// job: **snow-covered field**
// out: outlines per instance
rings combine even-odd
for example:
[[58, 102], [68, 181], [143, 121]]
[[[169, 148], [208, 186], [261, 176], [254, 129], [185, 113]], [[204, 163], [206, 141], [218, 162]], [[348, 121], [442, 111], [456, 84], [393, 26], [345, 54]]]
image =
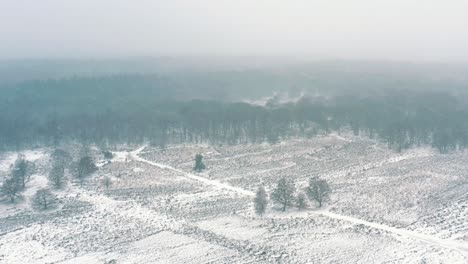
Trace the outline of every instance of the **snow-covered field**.
[[[39, 168], [28, 183], [24, 197], [16, 204], [0, 203], [0, 263], [277, 263], [468, 263], [468, 152], [458, 152], [442, 155], [428, 148], [413, 149], [402, 153], [395, 153], [374, 140], [358, 137], [331, 135], [302, 140], [291, 140], [274, 145], [265, 144], [232, 146], [189, 145], [171, 146], [163, 150], [148, 146], [123, 147], [116, 149], [112, 163], [100, 162], [99, 170], [82, 185], [72, 182], [63, 190], [56, 192], [60, 200], [59, 208], [41, 213], [31, 209], [28, 202], [35, 190], [47, 184], [46, 175], [50, 150], [37, 150], [23, 153], [27, 159], [35, 162]], [[257, 187], [263, 184], [269, 194], [281, 176], [293, 179], [298, 189], [305, 187], [310, 176], [320, 176], [328, 181], [333, 191], [331, 199], [323, 209], [317, 210], [311, 203], [308, 209], [300, 210], [292, 208], [285, 212], [276, 211], [271, 205], [263, 217], [255, 216], [252, 207], [252, 198]], [[0, 169], [5, 173], [14, 161], [18, 153], [2, 153], [0, 157]], [[201, 173], [193, 173], [193, 159], [196, 153], [202, 153], [207, 169]], [[101, 182], [105, 176], [112, 178], [112, 185], [107, 190]]]

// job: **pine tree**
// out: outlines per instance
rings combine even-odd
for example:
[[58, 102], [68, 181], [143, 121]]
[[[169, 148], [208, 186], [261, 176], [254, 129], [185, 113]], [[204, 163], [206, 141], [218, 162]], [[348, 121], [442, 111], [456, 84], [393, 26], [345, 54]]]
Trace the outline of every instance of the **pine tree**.
[[265, 190], [263, 186], [259, 186], [256, 192], [256, 194], [254, 200], [254, 205], [255, 213], [260, 216], [262, 216], [265, 212], [267, 207], [268, 201], [267, 195]]
[[13, 178], [18, 182], [20, 187], [24, 190], [26, 182], [29, 180], [28, 169], [28, 165], [23, 155], [19, 155], [16, 161], [15, 162], [12, 173]]
[[203, 158], [204, 157], [200, 154], [196, 154], [195, 159], [195, 163], [194, 170], [198, 172], [200, 172], [206, 168], [202, 160]]
[[294, 195], [295, 189], [294, 185], [285, 178], [283, 176], [278, 182], [277, 187], [276, 187], [271, 195], [272, 200], [281, 205], [282, 205], [282, 211], [285, 211], [288, 206], [292, 206], [294, 202]]
[[76, 177], [82, 182], [86, 176], [87, 176], [97, 170], [96, 164], [95, 166], [93, 159], [89, 156], [83, 156], [79, 161], [77, 167], [77, 172]]
[[309, 199], [317, 202], [319, 208], [322, 207], [323, 203], [327, 200], [328, 200], [331, 192], [331, 190], [328, 183], [324, 180], [317, 177], [310, 178], [309, 185], [306, 189], [306, 192]]

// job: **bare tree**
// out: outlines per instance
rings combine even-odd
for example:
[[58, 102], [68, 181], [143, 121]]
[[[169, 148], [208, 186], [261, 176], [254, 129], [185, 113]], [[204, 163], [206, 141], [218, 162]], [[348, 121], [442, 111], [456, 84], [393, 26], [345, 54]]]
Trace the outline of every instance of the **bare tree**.
[[259, 186], [256, 192], [256, 194], [254, 200], [254, 205], [255, 213], [260, 216], [262, 216], [265, 212], [267, 207], [268, 201], [267, 195], [265, 190], [263, 186]]
[[294, 202], [294, 195], [295, 189], [294, 184], [283, 177], [278, 182], [277, 187], [276, 187], [271, 195], [272, 200], [281, 205], [282, 205], [282, 211], [285, 211], [288, 206], [292, 206]]
[[50, 190], [46, 188], [44, 188], [38, 190], [33, 197], [32, 202], [33, 207], [39, 210], [46, 210], [52, 208], [56, 205], [56, 196], [50, 192]]
[[22, 189], [18, 182], [13, 178], [9, 178], [5, 180], [2, 185], [0, 191], [2, 195], [8, 197], [12, 203], [14, 202], [17, 197], [18, 197], [21, 190]]
[[308, 187], [306, 187], [306, 192], [309, 199], [317, 202], [318, 203], [318, 207], [322, 207], [323, 203], [328, 200], [331, 192], [329, 185], [326, 180], [318, 178], [319, 177], [312, 177], [314, 178], [310, 178]]

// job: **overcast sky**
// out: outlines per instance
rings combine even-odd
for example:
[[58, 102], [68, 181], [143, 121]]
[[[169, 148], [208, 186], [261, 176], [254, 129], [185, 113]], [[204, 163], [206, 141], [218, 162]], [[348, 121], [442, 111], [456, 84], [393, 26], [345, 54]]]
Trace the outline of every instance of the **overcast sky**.
[[271, 55], [304, 54], [323, 58], [382, 59], [413, 61], [468, 61], [468, 0], [190, 0], [0, 0], [0, 58], [63, 57], [153, 56], [166, 54]]

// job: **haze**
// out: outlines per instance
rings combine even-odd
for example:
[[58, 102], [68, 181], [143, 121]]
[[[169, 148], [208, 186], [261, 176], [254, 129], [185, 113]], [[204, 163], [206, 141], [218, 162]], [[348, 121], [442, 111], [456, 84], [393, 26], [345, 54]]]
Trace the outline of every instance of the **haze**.
[[463, 0], [437, 1], [394, 0], [390, 1], [363, 0], [351, 1], [324, 0], [264, 1], [235, 0], [163, 1], [84, 0], [78, 1], [50, 0], [34, 1], [2, 0], [0, 4], [0, 59], [67, 57], [153, 56], [172, 54], [197, 55], [201, 54], [230, 55], [303, 55], [320, 58], [394, 60], [407, 61], [468, 61], [468, 2]]

